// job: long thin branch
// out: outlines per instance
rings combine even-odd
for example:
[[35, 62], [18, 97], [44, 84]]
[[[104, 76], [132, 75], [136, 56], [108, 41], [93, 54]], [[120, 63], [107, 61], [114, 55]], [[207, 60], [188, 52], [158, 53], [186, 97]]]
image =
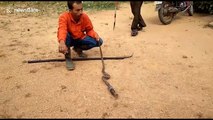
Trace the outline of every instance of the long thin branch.
[[[62, 62], [66, 60], [64, 59], [42, 59], [44, 60], [41, 59], [39, 60], [33, 60], [23, 61], [26, 63], [35, 63], [50, 62]], [[78, 57], [80, 58], [72, 58], [73, 61], [80, 61], [95, 60], [101, 60], [101, 58], [99, 57], [94, 57], [86, 58], [82, 58]], [[133, 55], [133, 54], [129, 56], [114, 57], [103, 57], [104, 60], [119, 60], [132, 57]]]

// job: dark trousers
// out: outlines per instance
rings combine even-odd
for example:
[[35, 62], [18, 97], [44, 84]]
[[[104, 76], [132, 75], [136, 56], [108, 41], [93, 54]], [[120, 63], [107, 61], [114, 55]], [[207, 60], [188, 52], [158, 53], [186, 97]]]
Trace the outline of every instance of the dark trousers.
[[87, 36], [82, 40], [77, 40], [73, 39], [71, 35], [69, 34], [71, 33], [67, 33], [66, 44], [66, 45], [68, 48], [73, 46], [79, 48], [83, 50], [88, 50], [94, 47], [98, 47], [102, 45], [103, 44], [103, 40], [100, 38], [99, 42], [98, 42], [93, 38], [89, 36]]
[[137, 26], [142, 27], [146, 27], [146, 25], [141, 15], [141, 9], [143, 2], [144, 1], [130, 1], [131, 10], [133, 15], [134, 15], [134, 18], [132, 22], [131, 29], [131, 30], [136, 29], [139, 27]]

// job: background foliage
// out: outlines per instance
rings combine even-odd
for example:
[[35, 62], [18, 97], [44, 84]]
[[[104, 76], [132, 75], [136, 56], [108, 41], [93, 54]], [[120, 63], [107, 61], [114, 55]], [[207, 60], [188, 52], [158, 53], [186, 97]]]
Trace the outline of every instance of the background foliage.
[[204, 13], [213, 14], [213, 1], [194, 1], [194, 11], [198, 13]]

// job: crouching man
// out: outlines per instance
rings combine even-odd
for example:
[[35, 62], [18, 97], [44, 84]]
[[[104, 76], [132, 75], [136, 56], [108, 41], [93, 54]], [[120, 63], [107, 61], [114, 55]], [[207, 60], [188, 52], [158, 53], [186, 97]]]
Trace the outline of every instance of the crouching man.
[[68, 70], [74, 70], [75, 68], [71, 58], [71, 53], [70, 48], [73, 47], [73, 50], [77, 53], [79, 57], [87, 57], [87, 56], [84, 52], [83, 54], [83, 50], [88, 50], [94, 47], [98, 47], [102, 45], [103, 41], [95, 31], [94, 31], [92, 23], [87, 14], [83, 12], [83, 8], [82, 1], [68, 1], [67, 3], [69, 10], [61, 14], [59, 18], [59, 22], [58, 31], [57, 35], [59, 44], [59, 52], [64, 54], [65, 56], [66, 62], [66, 66]]

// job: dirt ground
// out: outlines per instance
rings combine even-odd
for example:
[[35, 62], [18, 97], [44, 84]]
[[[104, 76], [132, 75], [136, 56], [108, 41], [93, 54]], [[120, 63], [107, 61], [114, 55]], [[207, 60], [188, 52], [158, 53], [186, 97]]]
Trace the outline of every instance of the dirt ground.
[[[0, 15], [0, 89], [0, 118], [213, 118], [213, 38], [213, 29], [206, 25], [213, 20], [213, 15], [207, 15], [195, 14], [191, 17], [180, 13], [170, 25], [162, 25], [154, 8], [154, 3], [143, 4], [142, 11], [142, 15], [147, 25], [148, 26], [135, 37], [130, 37], [130, 28], [132, 17], [129, 4], [124, 2], [117, 11], [116, 26], [113, 32], [114, 10], [107, 10], [94, 12], [84, 11], [89, 14], [95, 29], [104, 41], [102, 48], [103, 56], [122, 56], [134, 53], [133, 57], [119, 61], [113, 60], [105, 60], [106, 70], [111, 76], [110, 82], [120, 96], [116, 100], [109, 92], [105, 84], [101, 79], [102, 75], [101, 71], [102, 67], [101, 61], [74, 61], [76, 68], [74, 71], [66, 71], [65, 62], [59, 62], [30, 64], [22, 62], [28, 60], [41, 59], [64, 58], [62, 54], [58, 53], [57, 31], [58, 23], [58, 15], [34, 17], [30, 16], [23, 17], [19, 14], [4, 14]], [[89, 57], [100, 56], [99, 48], [94, 48], [85, 52]], [[73, 58], [78, 56], [72, 51]]]

